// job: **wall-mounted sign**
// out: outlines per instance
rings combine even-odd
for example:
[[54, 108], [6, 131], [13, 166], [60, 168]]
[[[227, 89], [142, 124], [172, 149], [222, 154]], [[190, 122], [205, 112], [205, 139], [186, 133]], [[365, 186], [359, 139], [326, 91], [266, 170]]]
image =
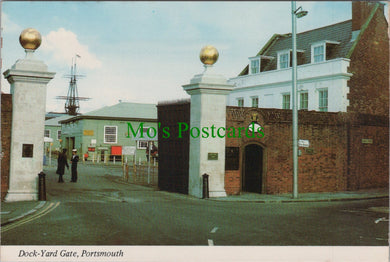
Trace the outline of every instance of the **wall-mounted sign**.
[[122, 146], [111, 146], [111, 155], [121, 156], [122, 154]]
[[33, 144], [23, 144], [22, 149], [22, 157], [27, 158], [32, 158], [33, 156]]
[[298, 146], [301, 147], [309, 147], [310, 145], [309, 140], [305, 140], [299, 139], [298, 142]]
[[208, 153], [208, 160], [218, 160], [218, 153]]
[[96, 145], [97, 141], [96, 139], [91, 139], [91, 145]]
[[53, 138], [45, 137], [44, 138], [44, 142], [53, 142]]
[[373, 143], [373, 139], [362, 139], [362, 143], [365, 144], [372, 144]]
[[83, 135], [86, 136], [93, 136], [94, 134], [94, 130], [83, 130]]
[[310, 155], [313, 155], [314, 153], [314, 149], [312, 148], [305, 148], [305, 152]]
[[125, 155], [134, 155], [135, 153], [136, 147], [134, 146], [123, 146], [122, 150], [122, 154]]

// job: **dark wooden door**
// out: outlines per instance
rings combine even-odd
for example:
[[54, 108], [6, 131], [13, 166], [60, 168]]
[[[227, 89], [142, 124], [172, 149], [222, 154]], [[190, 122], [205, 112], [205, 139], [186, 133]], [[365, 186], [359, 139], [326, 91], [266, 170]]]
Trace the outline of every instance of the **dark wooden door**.
[[252, 144], [245, 147], [244, 158], [244, 168], [242, 186], [242, 190], [247, 192], [262, 193], [262, 176], [263, 162], [263, 149], [259, 145]]

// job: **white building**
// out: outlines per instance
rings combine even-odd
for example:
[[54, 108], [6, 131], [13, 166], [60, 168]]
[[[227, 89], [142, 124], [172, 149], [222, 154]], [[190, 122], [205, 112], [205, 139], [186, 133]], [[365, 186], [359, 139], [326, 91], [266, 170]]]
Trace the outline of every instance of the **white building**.
[[[348, 81], [352, 75], [348, 70], [350, 63], [350, 51], [359, 32], [352, 32], [352, 20], [351, 20], [297, 34], [297, 42], [298, 106], [299, 110], [312, 110], [330, 112], [346, 112], [350, 102], [346, 96], [349, 92]], [[228, 105], [236, 106], [287, 109], [292, 109], [291, 83], [292, 75], [292, 41], [291, 34], [275, 34], [255, 57], [249, 57], [249, 65], [236, 77], [230, 79], [228, 83], [236, 85], [228, 97]]]

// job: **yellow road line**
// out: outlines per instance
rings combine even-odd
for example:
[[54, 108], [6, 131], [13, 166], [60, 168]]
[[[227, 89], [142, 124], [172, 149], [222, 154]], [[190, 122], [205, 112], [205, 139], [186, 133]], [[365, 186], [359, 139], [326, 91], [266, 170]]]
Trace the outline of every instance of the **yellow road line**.
[[32, 221], [49, 213], [59, 206], [60, 202], [55, 202], [57, 203], [51, 203], [41, 211], [40, 211], [37, 213], [30, 216], [28, 216], [20, 220], [10, 224], [6, 225], [1, 228], [1, 233], [3, 233], [7, 231]]

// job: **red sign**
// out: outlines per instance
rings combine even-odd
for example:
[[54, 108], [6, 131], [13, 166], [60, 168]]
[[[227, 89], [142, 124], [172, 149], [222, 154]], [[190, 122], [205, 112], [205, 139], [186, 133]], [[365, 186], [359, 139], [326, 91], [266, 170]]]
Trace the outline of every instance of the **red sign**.
[[111, 149], [111, 155], [120, 156], [122, 155], [122, 146], [112, 146]]
[[88, 151], [93, 152], [95, 152], [95, 147], [88, 147]]

